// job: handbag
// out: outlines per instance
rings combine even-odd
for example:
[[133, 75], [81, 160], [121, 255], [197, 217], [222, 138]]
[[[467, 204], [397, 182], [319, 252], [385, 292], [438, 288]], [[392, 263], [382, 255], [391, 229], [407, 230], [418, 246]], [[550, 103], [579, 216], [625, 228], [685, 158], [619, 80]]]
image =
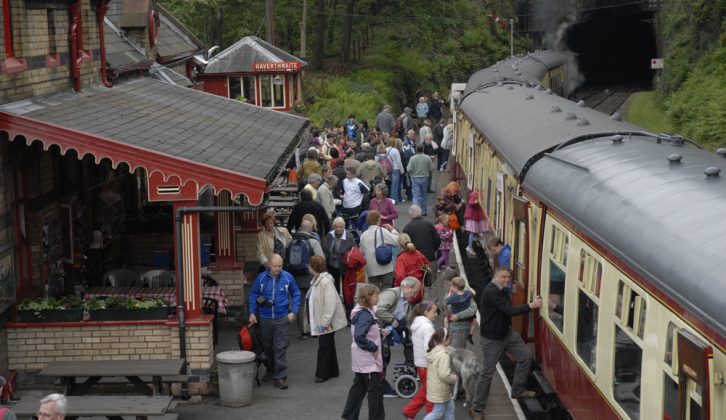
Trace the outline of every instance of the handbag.
[[383, 235], [383, 228], [379, 228], [378, 232], [381, 238], [381, 245], [378, 245], [378, 237], [374, 235], [374, 240], [375, 256], [376, 262], [381, 265], [386, 265], [392, 262], [392, 256], [393, 258], [391, 246], [385, 243]]
[[422, 284], [426, 287], [432, 287], [434, 278], [432, 268], [430, 265], [426, 264], [426, 263], [425, 259], [422, 263], [420, 270], [422, 271]]
[[283, 242], [278, 238], [278, 234], [280, 234], [279, 229], [275, 228], [273, 247], [274, 254], [284, 256], [285, 248], [285, 246]]
[[453, 231], [458, 231], [461, 227], [458, 221], [458, 217], [455, 213], [451, 213], [449, 216], [449, 229]]

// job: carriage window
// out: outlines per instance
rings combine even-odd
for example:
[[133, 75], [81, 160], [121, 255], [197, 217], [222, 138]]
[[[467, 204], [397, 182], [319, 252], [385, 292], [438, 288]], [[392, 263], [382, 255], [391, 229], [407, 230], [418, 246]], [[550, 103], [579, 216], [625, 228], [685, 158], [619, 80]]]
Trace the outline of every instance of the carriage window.
[[617, 318], [621, 318], [622, 314], [623, 304], [625, 289], [623, 281], [620, 281], [618, 287], [618, 291], [616, 309], [616, 316]]
[[615, 333], [615, 350], [613, 384], [613, 395], [615, 399], [620, 406], [627, 414], [630, 419], [639, 419], [640, 405], [641, 368], [642, 358], [642, 350], [634, 341], [620, 326], [616, 326]]
[[642, 339], [644, 335], [645, 322], [646, 318], [646, 302], [641, 297], [641, 304], [639, 308], [637, 335]]
[[663, 419], [674, 420], [678, 419], [678, 383], [672, 379], [667, 373], [664, 373], [664, 381], [663, 404]]
[[673, 359], [674, 339], [674, 334], [676, 329], [676, 325], [672, 322], [669, 322], [667, 333], [666, 342], [666, 347], [664, 359], [664, 362], [670, 366], [672, 366]]
[[553, 224], [551, 227], [550, 242], [550, 249], [549, 251], [551, 255], [554, 255], [556, 234], [556, 228]]
[[578, 320], [577, 333], [577, 352], [580, 357], [588, 367], [592, 373], [595, 373], [597, 330], [598, 308], [597, 303], [587, 295], [584, 291], [580, 290], [579, 295]]
[[584, 249], [580, 251], [580, 265], [578, 279], [581, 283], [583, 282], [585, 269], [585, 262], [587, 254], [586, 253]]
[[555, 305], [554, 308], [562, 308], [560, 309], [552, 309], [547, 312], [550, 319], [557, 327], [561, 332], [563, 329], [564, 297], [565, 273], [554, 261], [550, 261], [550, 267], [549, 298], [549, 303]]

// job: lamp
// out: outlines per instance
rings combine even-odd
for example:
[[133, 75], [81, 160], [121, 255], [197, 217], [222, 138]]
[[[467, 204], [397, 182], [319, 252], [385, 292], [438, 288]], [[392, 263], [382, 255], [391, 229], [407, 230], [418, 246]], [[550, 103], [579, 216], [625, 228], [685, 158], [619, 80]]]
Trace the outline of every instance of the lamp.
[[277, 86], [279, 86], [283, 84], [283, 78], [279, 75], [275, 75], [272, 80], [272, 83]]

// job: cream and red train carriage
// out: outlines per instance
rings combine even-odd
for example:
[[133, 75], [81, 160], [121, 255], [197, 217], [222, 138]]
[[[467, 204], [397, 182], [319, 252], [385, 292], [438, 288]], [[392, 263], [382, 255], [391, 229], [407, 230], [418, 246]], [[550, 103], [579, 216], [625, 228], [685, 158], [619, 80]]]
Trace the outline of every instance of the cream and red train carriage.
[[457, 113], [455, 155], [459, 177], [472, 189], [477, 189], [499, 235], [512, 246], [515, 277], [522, 285], [513, 299], [523, 302], [539, 293], [550, 304], [516, 326], [525, 337], [535, 343], [537, 365], [572, 416], [579, 419], [726, 419], [726, 185], [726, 159], [693, 146], [679, 137], [655, 134], [557, 96], [542, 81], [562, 80], [566, 56], [542, 52], [535, 56], [515, 58], [475, 74], [468, 83]]

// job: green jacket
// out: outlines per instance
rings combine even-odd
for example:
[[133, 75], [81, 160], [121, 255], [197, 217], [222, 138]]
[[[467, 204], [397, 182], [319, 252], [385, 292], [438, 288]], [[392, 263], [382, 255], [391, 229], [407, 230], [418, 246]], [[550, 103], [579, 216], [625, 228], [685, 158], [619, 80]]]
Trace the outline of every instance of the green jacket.
[[476, 316], [477, 310], [477, 305], [473, 297], [468, 308], [452, 316], [459, 320], [464, 320], [462, 321], [452, 321], [449, 325], [451, 332], [469, 328], [470, 324], [468, 319]]

